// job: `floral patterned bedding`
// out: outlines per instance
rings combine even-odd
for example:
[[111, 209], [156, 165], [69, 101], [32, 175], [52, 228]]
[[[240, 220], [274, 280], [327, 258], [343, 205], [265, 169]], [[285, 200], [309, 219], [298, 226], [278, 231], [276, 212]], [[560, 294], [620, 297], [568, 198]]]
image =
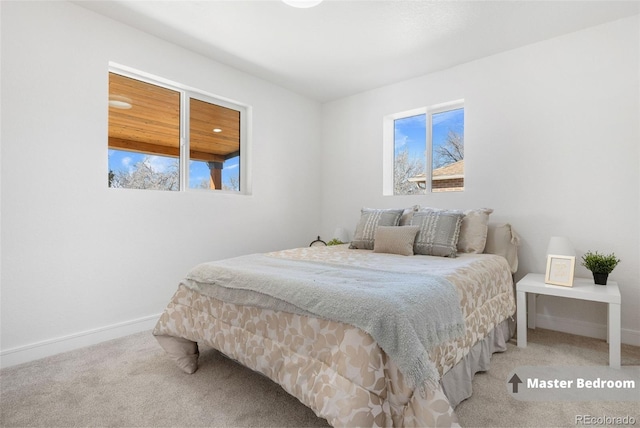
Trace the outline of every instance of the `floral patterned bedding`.
[[[347, 324], [296, 314], [227, 303], [180, 285], [153, 331], [161, 344], [184, 370], [190, 372], [195, 371], [197, 356], [197, 341], [215, 348], [246, 366], [269, 377], [334, 426], [449, 426], [457, 424], [456, 416], [441, 388], [427, 385], [410, 388], [395, 364], [366, 332]], [[372, 267], [404, 272], [428, 272], [442, 275], [456, 287], [466, 325], [466, 336], [436, 347], [430, 356], [442, 376], [465, 356], [476, 342], [485, 338], [492, 329], [515, 312], [512, 277], [506, 260], [500, 256], [484, 254], [461, 254], [456, 258], [424, 256], [403, 256], [377, 253], [367, 250], [350, 250], [343, 246], [301, 248], [270, 253], [274, 257]]]

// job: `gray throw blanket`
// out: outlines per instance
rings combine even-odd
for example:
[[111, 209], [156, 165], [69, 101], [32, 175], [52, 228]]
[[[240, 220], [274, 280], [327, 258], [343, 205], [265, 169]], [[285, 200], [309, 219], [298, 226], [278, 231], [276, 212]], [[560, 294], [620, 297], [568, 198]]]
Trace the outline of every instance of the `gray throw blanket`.
[[403, 273], [318, 262], [283, 259], [256, 254], [198, 265], [188, 275], [183, 284], [204, 294], [232, 303], [249, 305], [313, 316], [353, 325], [370, 334], [404, 374], [411, 386], [419, 386], [428, 380], [433, 386], [438, 380], [438, 372], [428, 356], [429, 350], [464, 333], [464, 323], [457, 293], [452, 284], [443, 278], [432, 275]]

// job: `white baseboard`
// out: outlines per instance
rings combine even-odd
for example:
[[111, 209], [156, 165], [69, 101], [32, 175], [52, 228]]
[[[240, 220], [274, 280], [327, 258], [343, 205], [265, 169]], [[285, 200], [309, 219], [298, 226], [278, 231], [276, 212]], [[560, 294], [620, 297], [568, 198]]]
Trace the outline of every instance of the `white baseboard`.
[[6, 350], [0, 352], [0, 368], [8, 367], [69, 351], [92, 345], [144, 331], [153, 329], [161, 314], [157, 314], [112, 325], [39, 342]]
[[[536, 314], [536, 327], [583, 336], [603, 339], [607, 339], [607, 325], [565, 318], [556, 317], [542, 314]], [[636, 331], [628, 329], [622, 329], [621, 334], [621, 342], [627, 344], [636, 346], [640, 346], [640, 331]]]

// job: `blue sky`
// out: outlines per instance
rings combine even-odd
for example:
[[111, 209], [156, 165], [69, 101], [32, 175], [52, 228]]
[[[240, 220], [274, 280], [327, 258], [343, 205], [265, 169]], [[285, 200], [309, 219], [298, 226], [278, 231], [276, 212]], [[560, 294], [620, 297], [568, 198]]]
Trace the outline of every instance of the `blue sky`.
[[[395, 120], [395, 152], [396, 154], [402, 150], [408, 149], [410, 157], [418, 157], [425, 160], [426, 138], [426, 113], [414, 116]], [[464, 135], [464, 108], [437, 113], [432, 115], [432, 135], [434, 148], [444, 143], [450, 129]]]
[[[149, 155], [133, 152], [109, 149], [108, 153], [109, 163], [109, 170], [116, 171], [132, 171], [137, 163], [142, 161], [146, 156], [153, 170], [159, 172], [166, 172], [178, 159], [166, 156]], [[206, 162], [195, 161], [191, 161], [189, 167], [189, 179], [190, 187], [198, 187], [202, 180], [208, 180], [210, 175], [208, 166]], [[223, 183], [225, 183], [232, 177], [238, 177], [239, 171], [239, 157], [235, 157], [225, 162], [222, 172]]]

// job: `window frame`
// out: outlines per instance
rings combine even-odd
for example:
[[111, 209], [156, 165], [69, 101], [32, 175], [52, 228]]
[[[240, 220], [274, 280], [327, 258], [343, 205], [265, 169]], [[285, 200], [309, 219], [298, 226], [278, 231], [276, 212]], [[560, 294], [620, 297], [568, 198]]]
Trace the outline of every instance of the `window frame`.
[[[383, 119], [383, 196], [414, 196], [435, 193], [452, 193], [450, 192], [433, 192], [432, 186], [433, 174], [433, 115], [453, 110], [464, 109], [464, 99], [457, 100], [438, 104], [427, 107], [421, 107], [387, 115]], [[422, 114], [426, 114], [425, 123], [426, 132], [425, 139], [425, 189], [412, 195], [402, 195], [394, 193], [395, 148], [395, 121], [397, 120], [416, 116]]]
[[[129, 78], [138, 80], [142, 82], [178, 92], [180, 96], [180, 129], [179, 134], [180, 138], [179, 165], [180, 171], [178, 192], [208, 192], [212, 194], [252, 195], [250, 163], [251, 125], [252, 108], [248, 105], [231, 99], [210, 93], [123, 65], [109, 62], [108, 73], [114, 73]], [[239, 112], [240, 118], [239, 165], [240, 171], [239, 175], [240, 187], [239, 191], [216, 189], [209, 189], [193, 188], [189, 186], [190, 150], [190, 102], [191, 98], [204, 102], [231, 109]]]

